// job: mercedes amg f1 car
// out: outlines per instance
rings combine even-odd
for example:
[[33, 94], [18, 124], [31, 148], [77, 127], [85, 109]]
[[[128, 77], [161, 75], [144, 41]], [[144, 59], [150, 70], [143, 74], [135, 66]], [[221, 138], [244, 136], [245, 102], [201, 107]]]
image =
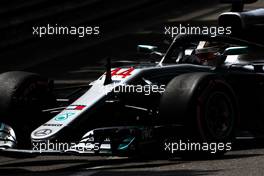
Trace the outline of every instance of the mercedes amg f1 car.
[[[0, 74], [0, 144], [1, 154], [15, 154], [19, 153], [30, 154], [95, 154], [130, 155], [169, 151], [173, 153], [175, 145], [169, 145], [176, 141], [198, 144], [224, 144], [213, 153], [223, 153], [228, 149], [226, 144], [232, 143], [237, 137], [245, 134], [255, 137], [262, 137], [264, 133], [264, 91], [264, 62], [263, 45], [229, 36], [189, 35], [178, 35], [165, 53], [157, 52], [154, 46], [138, 45], [140, 51], [148, 51], [154, 59], [149, 62], [129, 62], [124, 66], [113, 67], [110, 59], [107, 60], [106, 72], [88, 85], [78, 87], [66, 97], [61, 98], [55, 97], [51, 81], [37, 74], [19, 71], [8, 72]], [[230, 12], [221, 15], [219, 19], [220, 23], [229, 22], [231, 18], [246, 26], [248, 19], [258, 19], [264, 15], [263, 9], [245, 13]]]
[[[50, 82], [36, 74], [21, 72], [7, 72], [0, 75], [1, 121], [1, 144], [2, 152], [47, 153], [60, 153], [105, 154], [118, 155], [133, 154], [154, 149], [164, 150], [164, 142], [177, 139], [199, 142], [232, 142], [235, 138], [239, 131], [249, 131], [256, 136], [264, 132], [264, 119], [259, 115], [264, 113], [264, 80], [262, 56], [263, 46], [234, 38], [222, 36], [212, 37], [205, 35], [179, 35], [174, 40], [166, 53], [158, 63], [143, 63], [113, 68], [108, 59], [107, 71], [98, 79], [90, 83], [89, 88], [79, 98], [65, 106], [51, 108], [57, 104], [51, 91], [52, 87]], [[53, 146], [52, 150], [45, 149], [41, 146], [49, 147]], [[64, 144], [62, 149], [58, 144]], [[140, 47], [146, 49], [146, 45]]]

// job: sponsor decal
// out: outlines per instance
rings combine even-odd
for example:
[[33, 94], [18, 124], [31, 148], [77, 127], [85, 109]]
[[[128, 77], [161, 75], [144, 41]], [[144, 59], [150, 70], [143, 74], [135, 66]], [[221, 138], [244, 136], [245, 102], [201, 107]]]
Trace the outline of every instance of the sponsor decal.
[[34, 136], [41, 137], [42, 136], [46, 136], [52, 133], [52, 130], [50, 129], [41, 129], [39, 130], [35, 132], [34, 131]]
[[60, 114], [55, 117], [55, 120], [58, 121], [63, 121], [74, 115], [76, 113], [63, 113], [65, 114]]
[[43, 126], [62, 126], [62, 124], [43, 124]]
[[87, 106], [83, 105], [71, 105], [66, 108], [68, 110], [82, 110]]

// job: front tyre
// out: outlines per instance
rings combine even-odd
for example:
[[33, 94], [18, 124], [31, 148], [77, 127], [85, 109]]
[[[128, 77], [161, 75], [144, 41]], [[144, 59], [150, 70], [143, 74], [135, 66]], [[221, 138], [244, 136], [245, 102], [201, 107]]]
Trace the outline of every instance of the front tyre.
[[50, 85], [48, 80], [35, 73], [31, 73], [19, 71], [13, 71], [0, 74], [0, 121], [11, 126], [14, 130], [16, 135], [19, 147], [26, 147], [30, 145], [30, 133], [37, 127], [48, 120], [49, 117], [45, 116], [42, 112], [42, 110], [47, 108], [54, 107], [56, 102], [54, 97], [52, 93], [52, 86]]

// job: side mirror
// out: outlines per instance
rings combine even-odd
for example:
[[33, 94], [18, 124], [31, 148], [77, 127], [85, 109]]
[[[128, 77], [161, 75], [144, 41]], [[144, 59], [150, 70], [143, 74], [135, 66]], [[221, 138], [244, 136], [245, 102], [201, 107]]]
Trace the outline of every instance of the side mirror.
[[145, 45], [138, 45], [137, 47], [137, 51], [140, 53], [151, 54], [149, 53], [155, 52], [155, 51], [157, 48], [157, 46]]
[[226, 48], [224, 52], [223, 51], [223, 55], [227, 56], [230, 55], [238, 55], [247, 54], [249, 52], [248, 47], [244, 46], [240, 46], [242, 47], [232, 47]]

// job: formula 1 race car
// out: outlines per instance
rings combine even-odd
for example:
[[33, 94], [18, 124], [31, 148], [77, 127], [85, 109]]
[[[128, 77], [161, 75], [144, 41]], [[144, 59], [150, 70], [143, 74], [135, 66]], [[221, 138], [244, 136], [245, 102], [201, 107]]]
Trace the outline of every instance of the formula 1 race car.
[[[2, 154], [82, 154], [132, 155], [164, 152], [170, 154], [184, 152], [223, 154], [231, 149], [231, 144], [237, 137], [245, 135], [255, 137], [263, 137], [264, 131], [264, 120], [261, 116], [264, 112], [264, 56], [263, 52], [264, 46], [258, 43], [231, 36], [189, 35], [178, 35], [165, 53], [157, 51], [155, 46], [142, 45], [138, 46], [139, 51], [149, 52], [152, 58], [150, 62], [119, 62], [127, 65], [114, 66], [110, 59], [107, 60], [106, 72], [88, 85], [66, 88], [62, 90], [71, 93], [65, 97], [56, 97], [53, 90], [53, 82], [37, 74], [19, 71], [8, 72], [0, 74], [0, 150]], [[241, 28], [245, 28], [253, 19], [260, 21], [264, 15], [264, 11], [261, 9], [256, 11], [246, 12], [230, 12], [220, 15], [219, 21], [223, 26], [231, 24], [229, 19], [235, 19], [237, 25], [241, 23]], [[235, 3], [232, 8], [241, 10], [241, 4]]]
[[[9, 72], [0, 74], [1, 122], [1, 144], [2, 152], [10, 152], [39, 153], [48, 152], [87, 154], [100, 154], [123, 155], [141, 153], [155, 149], [162, 151], [166, 141], [178, 140], [205, 143], [225, 143], [234, 141], [238, 131], [250, 131], [252, 135], [258, 135], [264, 132], [264, 119], [258, 114], [263, 114], [264, 101], [264, 83], [262, 45], [224, 36], [211, 37], [206, 35], [179, 35], [175, 39], [159, 63], [143, 63], [120, 67], [112, 68], [108, 59], [107, 71], [98, 79], [90, 83], [88, 90], [76, 100], [69, 104], [52, 109], [57, 103], [51, 91], [52, 87], [50, 82], [36, 74], [21, 72]], [[146, 45], [140, 47], [146, 49]], [[48, 149], [42, 146], [54, 148]], [[74, 94], [81, 90], [79, 88]]]

